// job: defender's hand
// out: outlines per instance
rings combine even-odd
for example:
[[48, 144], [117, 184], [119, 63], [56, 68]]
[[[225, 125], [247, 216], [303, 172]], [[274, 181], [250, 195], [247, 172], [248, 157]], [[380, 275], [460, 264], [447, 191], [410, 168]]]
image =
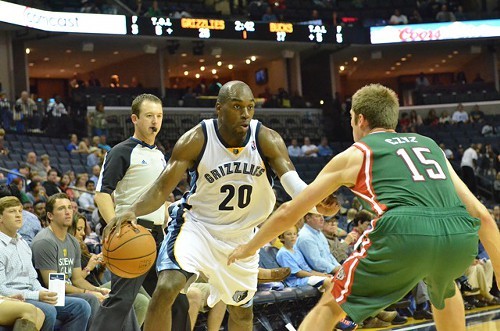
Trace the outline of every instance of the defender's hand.
[[248, 249], [247, 245], [240, 245], [229, 255], [227, 265], [229, 265], [233, 263], [237, 260], [245, 259], [246, 258], [250, 257], [256, 253]]
[[107, 241], [110, 233], [111, 233], [116, 227], [117, 231], [116, 235], [119, 237], [121, 228], [123, 224], [130, 223], [135, 228], [137, 228], [137, 223], [135, 214], [132, 212], [127, 212], [125, 213], [117, 216], [111, 219], [111, 220], [104, 229], [103, 236], [105, 242]]
[[317, 205], [316, 206], [317, 211], [321, 214], [325, 216], [333, 216], [339, 212], [340, 208], [340, 206], [338, 202], [337, 197], [335, 194], [331, 194], [322, 201]]

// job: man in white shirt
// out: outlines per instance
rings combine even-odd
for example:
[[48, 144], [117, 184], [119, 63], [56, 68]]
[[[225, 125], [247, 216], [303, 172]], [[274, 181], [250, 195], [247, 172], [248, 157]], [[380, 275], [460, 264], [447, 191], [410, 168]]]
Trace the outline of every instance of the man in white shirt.
[[298, 142], [296, 138], [293, 138], [291, 141], [291, 145], [288, 146], [288, 153], [290, 157], [297, 157], [304, 156], [301, 148], [298, 144]]
[[310, 138], [308, 137], [304, 137], [304, 144], [301, 148], [304, 157], [317, 157], [318, 155], [317, 156], [318, 149], [316, 145], [312, 144], [311, 145]]
[[459, 103], [455, 112], [453, 113], [452, 118], [452, 123], [467, 123], [469, 120], [469, 116], [468, 114], [461, 103]]
[[471, 144], [471, 146], [464, 151], [461, 162], [462, 175], [464, 183], [466, 184], [472, 193], [477, 194], [476, 182], [474, 169], [476, 169], [478, 156], [477, 151], [481, 150], [482, 144]]

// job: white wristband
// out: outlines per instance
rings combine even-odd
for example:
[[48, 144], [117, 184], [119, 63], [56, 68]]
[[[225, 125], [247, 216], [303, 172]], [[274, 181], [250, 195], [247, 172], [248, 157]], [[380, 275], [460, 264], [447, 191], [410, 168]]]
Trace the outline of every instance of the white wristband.
[[283, 187], [288, 194], [293, 198], [296, 196], [307, 187], [307, 184], [301, 179], [296, 171], [289, 171], [287, 172], [281, 176], [280, 181], [283, 186]]

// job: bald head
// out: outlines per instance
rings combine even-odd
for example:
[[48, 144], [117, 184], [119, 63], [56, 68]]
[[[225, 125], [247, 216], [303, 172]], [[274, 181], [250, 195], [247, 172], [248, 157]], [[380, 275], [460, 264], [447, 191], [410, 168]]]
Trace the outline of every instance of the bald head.
[[227, 102], [232, 99], [241, 99], [239, 95], [249, 93], [253, 98], [253, 94], [249, 86], [245, 83], [241, 81], [233, 80], [235, 81], [230, 81], [223, 85], [220, 90], [217, 99], [217, 103], [222, 104]]

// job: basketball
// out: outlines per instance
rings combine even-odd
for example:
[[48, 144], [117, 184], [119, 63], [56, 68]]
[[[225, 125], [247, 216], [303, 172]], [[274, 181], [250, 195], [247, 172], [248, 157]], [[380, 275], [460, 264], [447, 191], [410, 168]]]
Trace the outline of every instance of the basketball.
[[117, 276], [124, 278], [136, 278], [148, 272], [153, 265], [156, 258], [156, 244], [154, 238], [147, 229], [139, 225], [135, 229], [129, 222], [121, 227], [120, 236], [118, 237], [115, 230], [110, 233], [108, 241], [103, 244], [103, 257], [106, 264], [110, 271]]

